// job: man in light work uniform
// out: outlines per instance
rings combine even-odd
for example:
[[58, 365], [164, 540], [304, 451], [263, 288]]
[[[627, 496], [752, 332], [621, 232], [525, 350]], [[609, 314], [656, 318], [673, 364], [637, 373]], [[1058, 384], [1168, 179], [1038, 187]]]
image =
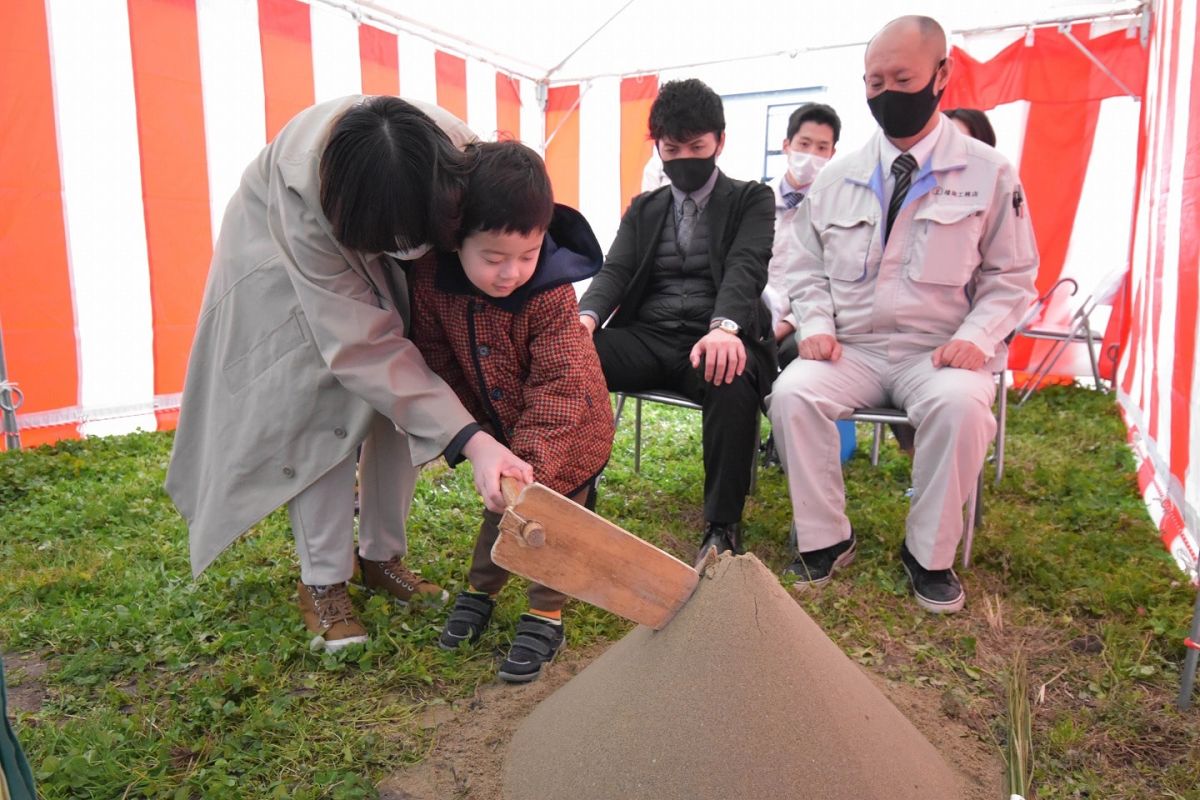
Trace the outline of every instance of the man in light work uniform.
[[835, 420], [847, 417], [854, 408], [894, 404], [906, 411], [917, 427], [913, 475], [914, 493], [900, 556], [920, 606], [932, 612], [953, 612], [962, 608], [966, 596], [952, 565], [962, 532], [964, 502], [979, 473], [996, 425], [990, 408], [995, 389], [992, 371], [1005, 365], [1004, 341], [1033, 298], [1038, 253], [1015, 170], [999, 153], [961, 133], [935, 110], [953, 69], [942, 28], [931, 18], [909, 16], [889, 22], [867, 46], [865, 79], [868, 104], [882, 130], [860, 151], [823, 170], [790, 226], [795, 240], [788, 273], [800, 355], [777, 380], [768, 404], [776, 442], [788, 476], [798, 555], [788, 570], [806, 583], [821, 584], [854, 559], [856, 542], [847, 516]]
[[788, 163], [784, 173], [769, 183], [775, 194], [775, 237], [771, 260], [768, 266], [768, 283], [762, 297], [771, 313], [773, 334], [779, 347], [779, 363], [782, 368], [796, 358], [795, 319], [791, 312], [786, 275], [788, 245], [792, 238], [788, 234], [789, 224], [802, 200], [820, 171], [835, 153], [842, 123], [833, 108], [824, 104], [810, 102], [799, 106], [790, 114], [782, 149]]

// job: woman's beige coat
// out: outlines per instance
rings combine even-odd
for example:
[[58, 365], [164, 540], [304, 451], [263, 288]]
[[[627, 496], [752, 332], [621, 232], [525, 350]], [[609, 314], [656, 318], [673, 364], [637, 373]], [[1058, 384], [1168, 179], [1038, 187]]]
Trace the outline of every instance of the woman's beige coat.
[[[352, 453], [365, 436], [373, 413], [383, 413], [408, 435], [414, 465], [435, 459], [472, 419], [451, 389], [429, 369], [406, 335], [408, 308], [405, 278], [393, 257], [346, 250], [334, 239], [319, 202], [318, 163], [333, 121], [362, 97], [347, 97], [313, 106], [297, 115], [248, 167], [226, 211], [211, 266], [190, 359], [166, 488], [188, 524], [192, 570], [198, 575], [235, 539]], [[413, 103], [431, 116], [459, 147], [475, 138], [461, 121], [437, 107]]]

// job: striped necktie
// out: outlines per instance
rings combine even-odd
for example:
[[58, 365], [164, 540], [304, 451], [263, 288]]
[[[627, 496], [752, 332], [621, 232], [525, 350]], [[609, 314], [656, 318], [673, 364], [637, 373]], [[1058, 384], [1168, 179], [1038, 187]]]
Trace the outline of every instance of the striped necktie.
[[789, 209], [795, 208], [802, 200], [804, 196], [804, 193], [799, 191], [785, 193], [783, 196], [785, 207]]
[[895, 219], [903, 204], [910, 186], [912, 173], [917, 168], [917, 163], [914, 157], [908, 153], [903, 153], [895, 159], [891, 167], [891, 173], [895, 179], [895, 184], [889, 205], [885, 231], [885, 242], [889, 237]]

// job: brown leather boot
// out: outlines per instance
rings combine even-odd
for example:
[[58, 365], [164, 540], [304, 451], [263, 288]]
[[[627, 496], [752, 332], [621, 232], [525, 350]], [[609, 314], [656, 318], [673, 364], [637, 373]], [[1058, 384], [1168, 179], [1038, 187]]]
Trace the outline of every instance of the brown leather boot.
[[365, 587], [372, 590], [386, 592], [397, 604], [406, 605], [413, 602], [423, 605], [442, 605], [449, 599], [448, 593], [435, 583], [425, 579], [405, 566], [400, 556], [395, 556], [386, 561], [373, 561], [359, 556], [358, 560], [360, 567], [362, 580]]
[[345, 583], [322, 586], [311, 586], [298, 581], [299, 606], [307, 629], [323, 639], [324, 650], [337, 651], [351, 644], [368, 642], [367, 631], [357, 618]]

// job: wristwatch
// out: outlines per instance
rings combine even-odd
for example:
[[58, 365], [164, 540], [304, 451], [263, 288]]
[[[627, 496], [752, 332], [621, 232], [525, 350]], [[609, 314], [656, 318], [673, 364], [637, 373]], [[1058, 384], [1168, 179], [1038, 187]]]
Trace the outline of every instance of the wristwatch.
[[740, 327], [736, 322], [731, 319], [725, 318], [713, 319], [710, 325], [710, 331], [718, 329], [724, 332], [737, 336], [740, 332]]

